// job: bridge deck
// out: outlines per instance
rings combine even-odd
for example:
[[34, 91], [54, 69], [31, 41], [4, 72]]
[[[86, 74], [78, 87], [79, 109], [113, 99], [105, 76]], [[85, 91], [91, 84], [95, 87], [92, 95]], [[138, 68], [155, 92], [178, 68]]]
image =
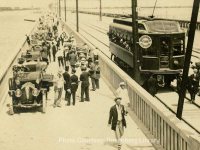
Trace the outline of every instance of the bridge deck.
[[[107, 126], [109, 110], [112, 105], [114, 105], [114, 100], [113, 102], [114, 95], [102, 78], [100, 81], [100, 89], [96, 91], [90, 91], [91, 101], [83, 103], [79, 102], [80, 90], [80, 86], [77, 93], [77, 100], [75, 106], [65, 106], [66, 102], [62, 99], [62, 106], [60, 109], [59, 107], [53, 108], [52, 104], [53, 104], [54, 95], [53, 88], [50, 90], [48, 103], [47, 110], [46, 114], [42, 114], [35, 109], [21, 111], [13, 116], [9, 116], [7, 113], [8, 109], [5, 105], [9, 102], [10, 98], [7, 95], [0, 117], [1, 122], [0, 129], [0, 144], [1, 149], [7, 150], [18, 149], [22, 150], [29, 149], [44, 149], [53, 150], [57, 149], [61, 150], [65, 150], [69, 148], [76, 150], [83, 149], [99, 150], [101, 149], [112, 150], [116, 149], [115, 143], [108, 141], [115, 139], [113, 131]], [[125, 130], [124, 139], [125, 143], [122, 148], [129, 150], [134, 149], [154, 149], [151, 143], [147, 139], [135, 122], [128, 116], [126, 117], [128, 126]], [[57, 62], [52, 62], [49, 67], [48, 72], [53, 72], [53, 74], [56, 74], [58, 69]], [[80, 69], [77, 74], [79, 76]], [[64, 92], [62, 97], [64, 98]]]

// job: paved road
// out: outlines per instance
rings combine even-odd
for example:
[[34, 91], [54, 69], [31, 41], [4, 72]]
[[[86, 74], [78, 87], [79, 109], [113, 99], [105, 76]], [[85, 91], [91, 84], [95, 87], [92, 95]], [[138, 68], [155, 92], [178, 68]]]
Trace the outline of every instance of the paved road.
[[[16, 114], [12, 116], [7, 114], [8, 109], [5, 105], [10, 102], [10, 98], [8, 95], [7, 97], [0, 114], [1, 125], [0, 126], [0, 149], [5, 150], [28, 150], [26, 149], [33, 150], [37, 149], [60, 150], [72, 149], [75, 150], [112, 150], [116, 149], [115, 144], [109, 140], [114, 140], [114, 134], [107, 125], [109, 109], [114, 103], [113, 101], [114, 95], [105, 83], [101, 79], [100, 84], [101, 89], [95, 92], [90, 92], [91, 98], [91, 102], [86, 102], [82, 103], [78, 102], [79, 98], [77, 96], [77, 101], [76, 106], [65, 106], [66, 102], [62, 100], [62, 108], [53, 108], [53, 99], [54, 97], [53, 90], [50, 91], [46, 114], [41, 113], [38, 109], [29, 109], [21, 110]], [[130, 150], [137, 150], [141, 149], [150, 150], [154, 149], [151, 144], [133, 120], [128, 115], [127, 118], [128, 127], [125, 131], [124, 140], [127, 143], [123, 145], [123, 149]], [[58, 68], [57, 63], [52, 63], [49, 67], [48, 71], [54, 74], [57, 72]], [[78, 89], [78, 96], [80, 95], [80, 89]]]

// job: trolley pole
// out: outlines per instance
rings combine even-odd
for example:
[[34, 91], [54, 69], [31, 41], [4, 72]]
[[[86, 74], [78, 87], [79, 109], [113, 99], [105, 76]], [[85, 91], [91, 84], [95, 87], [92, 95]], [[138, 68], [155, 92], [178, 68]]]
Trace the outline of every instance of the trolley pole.
[[61, 5], [60, 0], [59, 1], [59, 17], [61, 17]]
[[181, 89], [180, 89], [178, 105], [176, 117], [177, 116], [181, 121], [182, 117], [182, 116], [184, 101], [186, 91], [186, 87], [187, 83], [189, 69], [190, 65], [191, 57], [193, 46], [194, 39], [195, 35], [195, 32], [197, 20], [199, 9], [200, 0], [194, 0], [193, 4], [193, 8], [192, 13], [190, 24], [188, 38], [189, 39], [187, 43], [187, 47], [186, 51], [184, 64], [183, 75], [181, 85]]
[[79, 20], [78, 7], [78, 0], [76, 0], [76, 31], [79, 32]]
[[65, 16], [65, 23], [66, 21], [66, 0], [64, 0], [64, 4]]
[[100, 17], [99, 15], [100, 19], [99, 17], [100, 21], [102, 21], [102, 0], [100, 0], [100, 12], [99, 13]]
[[139, 76], [140, 76], [139, 72], [138, 61], [138, 19], [137, 4], [137, 0], [132, 0], [132, 39], [133, 39], [132, 43], [133, 47], [132, 45], [133, 59], [133, 72], [134, 80], [139, 81]]

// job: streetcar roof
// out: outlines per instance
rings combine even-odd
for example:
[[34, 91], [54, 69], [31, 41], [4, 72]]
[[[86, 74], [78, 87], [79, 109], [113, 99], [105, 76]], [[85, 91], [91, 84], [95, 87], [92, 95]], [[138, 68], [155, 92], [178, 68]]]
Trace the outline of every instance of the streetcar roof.
[[[139, 19], [138, 22], [139, 23], [144, 25], [146, 29], [147, 32], [152, 33], [174, 33], [183, 32], [180, 27], [179, 23], [175, 21], [163, 20], [151, 20]], [[113, 22], [115, 22], [110, 25], [113, 26], [123, 29], [123, 30], [127, 30], [132, 32], [132, 19], [130, 18], [127, 18], [123, 19], [114, 19]]]

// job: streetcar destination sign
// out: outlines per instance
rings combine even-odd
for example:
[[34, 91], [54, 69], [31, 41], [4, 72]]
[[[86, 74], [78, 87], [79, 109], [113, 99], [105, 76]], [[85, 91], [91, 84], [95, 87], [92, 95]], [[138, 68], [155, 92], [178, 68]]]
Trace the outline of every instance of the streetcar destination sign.
[[139, 40], [139, 44], [142, 48], [146, 49], [150, 47], [152, 45], [152, 41], [151, 37], [147, 35], [144, 35], [140, 37]]

